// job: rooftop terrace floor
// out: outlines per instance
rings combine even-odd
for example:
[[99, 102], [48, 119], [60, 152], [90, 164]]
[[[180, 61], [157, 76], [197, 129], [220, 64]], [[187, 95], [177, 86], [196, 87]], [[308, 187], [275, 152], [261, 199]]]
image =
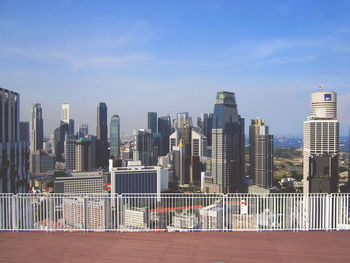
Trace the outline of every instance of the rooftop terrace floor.
[[106, 233], [58, 232], [54, 233], [36, 232], [26, 232], [18, 233], [0, 232], [0, 262], [175, 262], [179, 263], [186, 262], [319, 262], [350, 262], [350, 232], [224, 232], [170, 233]]

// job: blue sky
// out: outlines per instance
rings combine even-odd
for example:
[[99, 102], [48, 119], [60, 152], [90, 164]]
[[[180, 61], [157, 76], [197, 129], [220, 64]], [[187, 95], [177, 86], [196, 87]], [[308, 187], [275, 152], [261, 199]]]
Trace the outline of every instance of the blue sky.
[[239, 112], [246, 120], [246, 129], [252, 118], [260, 117], [265, 119], [274, 135], [302, 135], [303, 123], [309, 113], [310, 96], [321, 82], [325, 89], [338, 92], [338, 113], [341, 123], [341, 134], [347, 134], [350, 119], [350, 1], [124, 1], [0, 1], [0, 86], [21, 93], [21, 120], [29, 120], [31, 104], [38, 102], [43, 106], [45, 136], [51, 134], [61, 118], [61, 103], [70, 103], [72, 117], [76, 123], [88, 123], [90, 132], [95, 133], [96, 121], [96, 109], [98, 102], [107, 102], [109, 119], [113, 114], [120, 114], [122, 132], [130, 135], [133, 129], [146, 127], [146, 111], [157, 111], [159, 116], [186, 111], [195, 119], [200, 113], [213, 111], [217, 91], [225, 90], [235, 92]]

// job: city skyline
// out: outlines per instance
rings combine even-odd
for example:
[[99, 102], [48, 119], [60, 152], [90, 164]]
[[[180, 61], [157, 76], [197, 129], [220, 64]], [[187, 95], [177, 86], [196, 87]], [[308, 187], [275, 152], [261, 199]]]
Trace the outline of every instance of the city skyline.
[[[347, 70], [350, 66], [350, 22], [348, 18], [350, 6], [347, 1], [328, 2], [276, 1], [250, 3], [222, 1], [211, 1], [166, 3], [157, 1], [127, 3], [110, 1], [93, 4], [79, 1], [33, 2], [1, 1], [0, 6], [0, 33], [7, 36], [0, 40], [0, 87], [21, 93], [21, 120], [30, 121], [30, 110], [33, 104], [40, 103], [43, 109], [44, 129], [45, 136], [51, 135], [61, 119], [61, 104], [70, 103], [70, 115], [76, 124], [89, 123], [91, 133], [95, 133], [95, 107], [100, 102], [105, 102], [109, 108], [107, 120], [117, 113], [122, 121], [121, 133], [131, 135], [133, 130], [147, 127], [147, 112], [157, 112], [159, 116], [170, 115], [173, 119], [178, 112], [189, 112], [194, 120], [203, 113], [212, 111], [213, 95], [222, 90], [234, 92], [239, 104], [239, 111], [246, 120], [264, 118], [269, 122], [272, 135], [302, 135], [302, 123], [308, 114], [307, 109], [309, 94], [316, 91], [319, 84], [324, 84], [324, 91], [335, 91], [338, 95], [338, 113], [342, 135], [347, 135], [350, 122], [350, 77]], [[130, 110], [130, 102], [137, 106]]]

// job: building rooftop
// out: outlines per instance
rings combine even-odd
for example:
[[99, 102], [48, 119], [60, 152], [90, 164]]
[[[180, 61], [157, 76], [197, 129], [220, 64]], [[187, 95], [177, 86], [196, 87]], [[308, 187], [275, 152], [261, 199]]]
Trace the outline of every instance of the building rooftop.
[[165, 232], [157, 233], [99, 233], [65, 232], [48, 233], [32, 232], [15, 233], [7, 232], [0, 232], [0, 253], [2, 262], [21, 262], [25, 261], [46, 262], [157, 262], [258, 262], [319, 262], [349, 262], [350, 254], [348, 247], [350, 240], [349, 232], [233, 232], [169, 233]]

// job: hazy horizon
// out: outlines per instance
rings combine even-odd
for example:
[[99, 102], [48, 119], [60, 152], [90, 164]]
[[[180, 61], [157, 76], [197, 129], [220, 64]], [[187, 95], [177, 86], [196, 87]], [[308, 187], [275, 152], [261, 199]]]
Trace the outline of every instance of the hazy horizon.
[[272, 134], [301, 136], [303, 132], [303, 123], [309, 115], [311, 92], [318, 92], [318, 85], [323, 84], [325, 91], [335, 91], [338, 95], [338, 117], [340, 121], [340, 136], [348, 135], [350, 123], [350, 5], [349, 1], [233, 1], [131, 1], [104, 1], [92, 2], [63, 0], [59, 1], [0, 1], [0, 87], [21, 93], [21, 121], [29, 121], [32, 104], [42, 103], [45, 136], [51, 135], [61, 119], [61, 104], [70, 103], [70, 117], [75, 120], [75, 130], [81, 122], [89, 124], [89, 133], [96, 134], [96, 110], [98, 102], [106, 102], [108, 109], [108, 124], [113, 114], [120, 115], [122, 133], [131, 134], [134, 129], [146, 128], [147, 112], [154, 111], [160, 116], [170, 115], [173, 120], [177, 112], [189, 112], [194, 124], [201, 113], [213, 112], [217, 91], [227, 90], [235, 93], [239, 113], [245, 120], [246, 137], [251, 118], [264, 118]]

